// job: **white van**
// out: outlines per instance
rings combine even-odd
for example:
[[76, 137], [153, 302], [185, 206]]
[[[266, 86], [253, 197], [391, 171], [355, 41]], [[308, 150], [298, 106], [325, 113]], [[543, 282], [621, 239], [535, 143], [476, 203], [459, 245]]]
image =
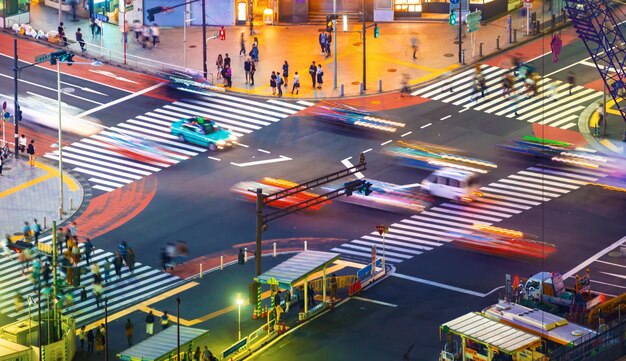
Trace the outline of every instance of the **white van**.
[[460, 201], [469, 202], [483, 195], [478, 189], [480, 187], [477, 175], [472, 172], [450, 168], [442, 168], [434, 172], [421, 182], [422, 190], [434, 196]]

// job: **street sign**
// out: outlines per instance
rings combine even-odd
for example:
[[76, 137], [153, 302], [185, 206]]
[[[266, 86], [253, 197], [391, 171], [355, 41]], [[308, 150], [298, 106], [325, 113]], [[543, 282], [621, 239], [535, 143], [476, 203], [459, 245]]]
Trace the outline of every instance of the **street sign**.
[[134, 5], [128, 5], [125, 7], [125, 11], [127, 12], [130, 11], [134, 9]]
[[384, 225], [378, 225], [377, 224], [376, 229], [381, 237], [384, 233], [385, 235], [388, 231], [388, 227]]
[[109, 17], [105, 15], [99, 14], [94, 14], [94, 19], [99, 20], [105, 22], [109, 22]]
[[461, 1], [459, 0], [450, 0], [450, 3], [455, 5], [459, 3]]
[[50, 53], [45, 54], [37, 55], [35, 58], [35, 63], [39, 63], [48, 61], [52, 58], [51, 57]]
[[480, 21], [482, 18], [482, 11], [480, 10], [476, 10], [478, 11], [468, 13], [466, 17], [468, 32], [473, 32], [478, 30], [480, 25]]
[[528, 8], [528, 9], [532, 8], [532, 3], [530, 2], [524, 2], [524, 8]]

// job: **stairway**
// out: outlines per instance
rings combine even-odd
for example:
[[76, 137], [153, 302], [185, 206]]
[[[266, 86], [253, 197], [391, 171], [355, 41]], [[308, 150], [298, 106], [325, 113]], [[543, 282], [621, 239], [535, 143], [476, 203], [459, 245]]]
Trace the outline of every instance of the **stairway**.
[[[325, 24], [327, 15], [332, 15], [332, 12], [309, 12], [308, 22], [314, 24]], [[362, 20], [360, 14], [354, 13], [349, 13], [348, 16], [348, 23], [353, 24]], [[339, 16], [337, 23], [340, 28], [341, 26], [342, 18]]]

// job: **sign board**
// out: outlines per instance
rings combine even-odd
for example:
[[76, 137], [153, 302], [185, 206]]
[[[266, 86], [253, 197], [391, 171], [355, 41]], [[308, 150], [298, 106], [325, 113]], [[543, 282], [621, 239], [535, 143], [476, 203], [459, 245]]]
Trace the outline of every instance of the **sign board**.
[[109, 22], [109, 17], [105, 15], [99, 14], [94, 14], [94, 19], [99, 20], [105, 22]]
[[450, 0], [450, 3], [456, 5], [461, 1], [459, 0]]
[[125, 7], [125, 11], [127, 12], [130, 11], [134, 9], [134, 5], [128, 5]]
[[[368, 264], [368, 265], [364, 267], [357, 271], [356, 275], [359, 280], [363, 280], [367, 276], [371, 275], [372, 265], [373, 264]], [[383, 259], [379, 258], [376, 261], [376, 267], [380, 267], [382, 264], [382, 260]]]
[[385, 235], [388, 231], [388, 227], [384, 225], [378, 225], [377, 224], [376, 229], [381, 237], [384, 233]]
[[37, 55], [35, 58], [35, 62], [38, 63], [49, 61], [51, 58], [51, 57], [50, 53], [45, 54]]
[[468, 32], [473, 32], [478, 30], [480, 26], [480, 21], [482, 18], [482, 11], [480, 10], [476, 10], [478, 11], [468, 13], [466, 17]]
[[524, 2], [524, 8], [528, 8], [528, 9], [532, 8], [532, 3], [528, 2]]
[[553, 272], [555, 273], [552, 273], [552, 281], [554, 289], [555, 295], [555, 296], [559, 297], [564, 291], [565, 293], [565, 286], [561, 274], [557, 272]]

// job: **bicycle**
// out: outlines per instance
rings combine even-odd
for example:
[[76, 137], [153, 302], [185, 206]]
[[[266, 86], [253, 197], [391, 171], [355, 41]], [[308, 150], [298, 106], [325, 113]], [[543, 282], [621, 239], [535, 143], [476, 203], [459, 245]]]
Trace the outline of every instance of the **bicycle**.
[[0, 150], [0, 156], [5, 160], [6, 160], [11, 157], [13, 157], [13, 153], [12, 153], [8, 143], [6, 143]]

